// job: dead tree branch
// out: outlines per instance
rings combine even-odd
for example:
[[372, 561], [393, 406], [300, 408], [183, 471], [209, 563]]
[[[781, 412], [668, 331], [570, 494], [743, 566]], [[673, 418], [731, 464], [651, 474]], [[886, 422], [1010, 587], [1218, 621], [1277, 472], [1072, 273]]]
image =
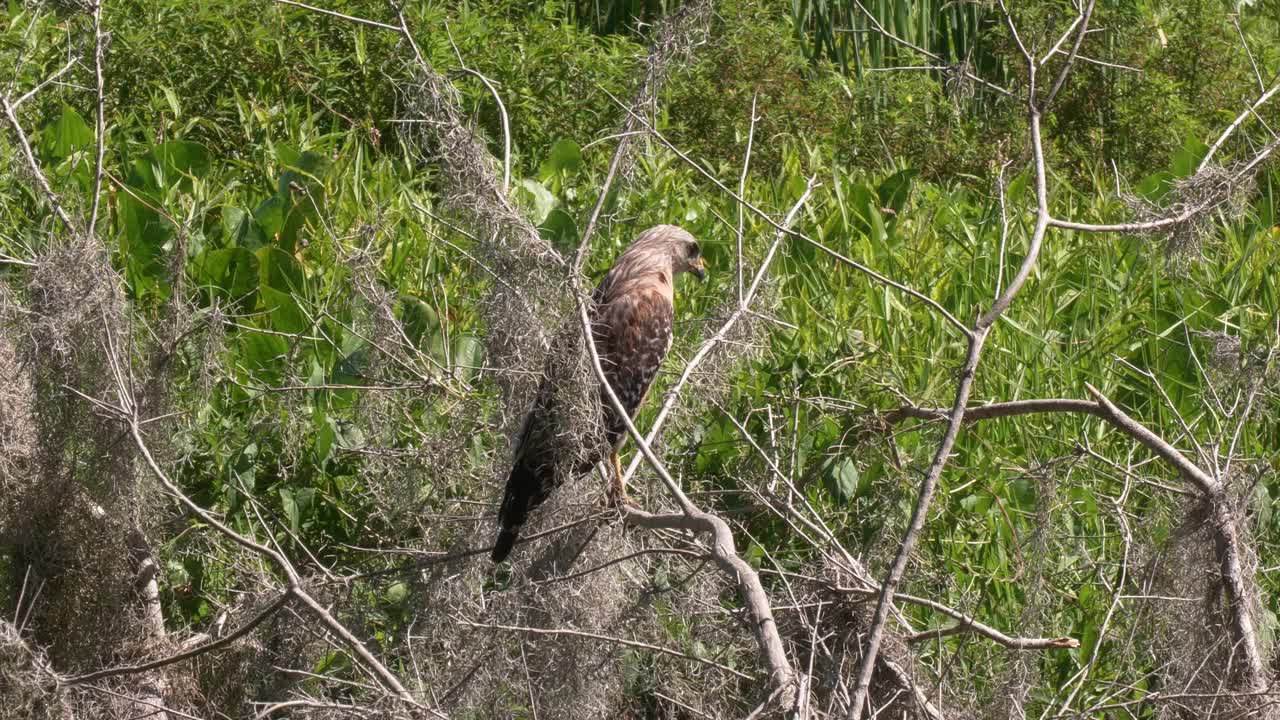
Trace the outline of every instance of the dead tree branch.
[[15, 103], [11, 103], [7, 97], [0, 97], [0, 106], [3, 110], [5, 117], [17, 140], [22, 155], [35, 181], [56, 215], [69, 232], [74, 233], [78, 231], [77, 225], [71, 218], [63, 206], [59, 197], [53, 190], [47, 178], [37, 162], [26, 134], [21, 125], [16, 113]]
[[[1041, 115], [1046, 106], [1036, 104], [1038, 65], [1023, 45], [1006, 11], [1012, 33], [1027, 60], [1028, 74], [1027, 102], [1031, 144], [1034, 157], [1036, 197], [1036, 223], [1023, 261], [1010, 283], [972, 327], [965, 362], [960, 371], [954, 400], [943, 436], [926, 472], [907, 527], [889, 571], [881, 585], [881, 592], [867, 634], [848, 713], [849, 720], [861, 720], [888, 614], [897, 588], [924, 524], [941, 474], [948, 461], [966, 414], [967, 406], [984, 344], [994, 324], [1010, 306], [1035, 267], [1050, 219], [1048, 203], [1047, 176], [1041, 133]], [[1080, 36], [1088, 31], [1087, 17], [1079, 25]]]
[[[1210, 522], [1215, 539], [1220, 573], [1225, 587], [1231, 619], [1232, 640], [1243, 656], [1246, 688], [1256, 691], [1266, 685], [1266, 674], [1251, 608], [1253, 600], [1246, 581], [1241, 556], [1238, 518], [1222, 478], [1212, 476], [1167, 441], [1125, 413], [1091, 385], [1085, 385], [1095, 401], [1064, 399], [1029, 400], [993, 404], [969, 409], [964, 416], [966, 422], [1013, 417], [1036, 413], [1071, 413], [1086, 414], [1103, 419], [1166, 462], [1208, 502], [1211, 509]], [[886, 414], [884, 420], [894, 422], [907, 417], [934, 420], [942, 418], [944, 410], [935, 408], [904, 407]]]

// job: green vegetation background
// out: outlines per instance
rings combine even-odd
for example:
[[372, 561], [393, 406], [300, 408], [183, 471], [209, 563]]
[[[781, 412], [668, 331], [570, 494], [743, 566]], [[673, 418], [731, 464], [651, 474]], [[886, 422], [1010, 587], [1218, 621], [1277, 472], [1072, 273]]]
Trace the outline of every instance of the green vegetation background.
[[[385, 452], [458, 429], [456, 393], [495, 401], [498, 386], [486, 372], [478, 303], [491, 279], [467, 255], [468, 239], [414, 208], [437, 208], [437, 168], [416, 162], [400, 143], [406, 69], [395, 35], [263, 1], [122, 0], [106, 3], [109, 208], [103, 228], [131, 300], [162, 325], [176, 295], [196, 317], [234, 321], [215, 342], [199, 334], [179, 344], [172, 401], [178, 414], [166, 452], [186, 490], [244, 532], [264, 533], [243, 497], [251, 493], [271, 514], [273, 538], [302, 566], [371, 569], [359, 547], [410, 546], [462, 499], [487, 518], [498, 488], [483, 459], [505, 442], [493, 432], [472, 435], [473, 464], [450, 480], [403, 477], [403, 502], [390, 502], [369, 482], [366, 451], [375, 432]], [[709, 42], [671, 76], [661, 96], [659, 128], [713, 173], [731, 184], [740, 171], [753, 96], [760, 110], [747, 195], [773, 213], [794, 203], [810, 174], [822, 183], [798, 224], [819, 241], [928, 294], [963, 319], [985, 303], [1022, 256], [1031, 222], [1022, 107], [934, 72], [879, 72], [916, 61], [882, 46], [853, 47], [835, 3], [720, 2]], [[1173, 433], [1177, 420], [1139, 369], [1153, 372], [1181, 414], [1207, 425], [1208, 375], [1230, 385], [1231, 368], [1203, 372], [1220, 333], [1265, 346], [1280, 302], [1276, 170], [1263, 173], [1242, 217], [1219, 217], [1205, 243], [1172, 256], [1157, 238], [1052, 232], [1033, 279], [1001, 324], [980, 370], [974, 401], [1081, 396], [1090, 382], [1147, 425]], [[937, 435], [927, 426], [889, 436], [868, 420], [874, 409], [949, 403], [964, 344], [935, 315], [793, 243], [778, 264], [764, 347], [731, 372], [721, 403], [762, 446], [775, 448], [841, 537], [879, 571], [900, 532]], [[1123, 548], [1113, 506], [1125, 479], [1080, 453], [1082, 443], [1123, 464], [1132, 449], [1099, 422], [1067, 416], [998, 421], [962, 436], [904, 590], [962, 607], [997, 627], [1082, 638], [1082, 648], [1041, 653], [1032, 660], [1043, 705], [1096, 652], [1091, 694], [1153, 661], [1141, 644], [1095, 643]], [[1055, 213], [1086, 222], [1127, 218], [1117, 187], [1154, 202], [1193, 170], [1211, 138], [1260, 90], [1241, 33], [1264, 71], [1280, 66], [1275, 2], [1239, 7], [1240, 34], [1220, 1], [1126, 1], [1100, 7], [1086, 50], [1141, 72], [1081, 63], [1047, 124]], [[446, 72], [465, 62], [493, 80], [511, 116], [515, 194], [560, 249], [574, 246], [606, 166], [623, 113], [608, 96], [630, 97], [648, 44], [645, 32], [598, 3], [511, 1], [411, 4], [407, 14], [432, 65]], [[680, 287], [678, 357], [715, 326], [704, 315], [734, 293], [734, 204], [656, 144], [642, 157], [591, 252], [593, 280], [640, 228], [677, 222], [704, 241], [711, 282]], [[737, 513], [752, 562], [804, 571], [809, 549], [738, 490], [741, 483], [766, 481], [768, 473], [723, 412], [707, 405], [668, 438], [673, 465], [700, 501]], [[92, 78], [77, 70], [22, 111], [57, 191], [87, 206], [94, 144]], [[174, 532], [163, 547], [167, 623], [200, 629], [234, 589], [235, 577], [199, 533]], [[948, 58], [1017, 86], [1005, 28], [960, 2], [939, 6], [936, 28], [923, 2], [900, 24]], [[40, 16], [13, 0], [0, 18], [0, 68], [22, 62], [18, 85], [29, 86], [65, 61], [61, 37], [89, 20], [71, 11]], [[1257, 482], [1247, 483], [1261, 567], [1280, 565], [1277, 403], [1273, 395], [1241, 440]], [[11, 135], [0, 140], [0, 251], [30, 257], [51, 243], [52, 220], [18, 165]], [[382, 361], [357, 329], [365, 319], [353, 282], [394, 293], [396, 311], [427, 361], [407, 371]], [[1141, 538], [1155, 545], [1175, 531], [1186, 509], [1157, 488], [1139, 484], [1123, 500]], [[960, 637], [925, 648], [965, 677], [995, 677], [1011, 656]], [[492, 95], [472, 77], [453, 74], [464, 108], [497, 155], [502, 125]], [[367, 631], [389, 643], [402, 622], [403, 585], [369, 583]], [[391, 428], [361, 424], [371, 394], [360, 385], [392, 386], [415, 400]], [[1040, 2], [1019, 11], [1031, 35], [1070, 16], [1067, 3]], [[1012, 227], [1003, 258], [995, 181], [1005, 161]], [[385, 20], [383, 2], [344, 0], [326, 7]], [[1269, 573], [1262, 631], [1274, 634], [1280, 583]], [[747, 217], [748, 252], [757, 257], [771, 236], [766, 224]], [[1240, 156], [1258, 136], [1246, 133], [1225, 152]], [[450, 533], [444, 520], [429, 529], [436, 541]], [[354, 248], [370, 262], [347, 263]]]

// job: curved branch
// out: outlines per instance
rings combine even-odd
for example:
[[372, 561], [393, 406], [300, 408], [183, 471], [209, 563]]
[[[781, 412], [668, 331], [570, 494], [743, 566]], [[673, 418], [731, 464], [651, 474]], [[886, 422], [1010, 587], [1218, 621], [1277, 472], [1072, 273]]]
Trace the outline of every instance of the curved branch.
[[1104, 418], [1113, 425], [1159, 456], [1175, 468], [1187, 480], [1193, 483], [1204, 493], [1211, 496], [1220, 490], [1220, 483], [1211, 477], [1166, 441], [1133, 419], [1113, 404], [1093, 386], [1086, 383], [1086, 389], [1095, 398]]

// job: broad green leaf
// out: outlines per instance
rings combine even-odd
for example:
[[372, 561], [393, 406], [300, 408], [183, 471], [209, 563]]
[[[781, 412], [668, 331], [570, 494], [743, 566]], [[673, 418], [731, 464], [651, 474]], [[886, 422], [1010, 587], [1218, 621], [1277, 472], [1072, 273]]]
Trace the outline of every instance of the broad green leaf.
[[465, 381], [471, 380], [478, 372], [483, 362], [484, 349], [482, 341], [478, 337], [471, 335], [459, 335], [453, 340], [452, 357], [456, 374]]
[[559, 172], [572, 173], [577, 171], [581, 168], [583, 159], [581, 150], [575, 142], [567, 139], [557, 140], [552, 146], [548, 158], [540, 165], [539, 178], [546, 181]]
[[156, 145], [145, 155], [135, 162], [129, 180], [129, 185], [145, 190], [159, 191], [176, 184], [185, 191], [190, 191], [192, 178], [201, 178], [207, 174], [211, 164], [209, 152], [203, 145], [194, 142], [175, 140]]
[[554, 195], [543, 185], [535, 180], [526, 178], [520, 182], [517, 191], [517, 195], [523, 205], [529, 210], [530, 218], [535, 225], [541, 225], [547, 218], [558, 202]]
[[578, 240], [578, 232], [576, 224], [572, 216], [563, 209], [557, 208], [551, 211], [540, 225], [539, 230], [542, 237], [553, 244], [557, 248], [563, 250], [575, 248]]
[[263, 245], [264, 239], [263, 233], [251, 215], [241, 207], [225, 206], [221, 210], [221, 227], [223, 243], [229, 246], [236, 246], [254, 250]]
[[399, 605], [403, 603], [407, 598], [409, 593], [409, 589], [407, 584], [403, 582], [396, 582], [389, 585], [384, 594], [384, 599], [388, 604]]
[[284, 512], [289, 521], [289, 525], [295, 533], [299, 530], [300, 522], [300, 511], [293, 490], [289, 488], [280, 488], [278, 491]]
[[260, 282], [263, 287], [269, 287], [284, 293], [305, 291], [305, 274], [300, 264], [294, 256], [276, 247], [264, 247], [255, 252], [259, 261], [260, 277]]
[[421, 299], [409, 296], [401, 296], [398, 305], [400, 319], [403, 324], [405, 333], [410, 342], [419, 349], [424, 349], [422, 344], [440, 332], [440, 324], [438, 315], [435, 310]]
[[1171, 161], [1171, 173], [1176, 178], [1184, 178], [1193, 175], [1196, 169], [1207, 153], [1209, 147], [1193, 134], [1187, 136], [1183, 143], [1173, 154]]
[[286, 211], [286, 201], [275, 195], [263, 201], [253, 212], [253, 217], [269, 240], [278, 241], [284, 228]]
[[95, 145], [95, 132], [74, 109], [64, 104], [59, 118], [52, 124], [46, 127], [41, 135], [41, 150], [47, 159], [55, 164], [69, 157], [76, 152], [89, 149]]
[[239, 356], [242, 363], [254, 376], [260, 376], [261, 380], [269, 382], [278, 378], [283, 373], [283, 361], [289, 350], [288, 343], [281, 336], [260, 332], [242, 331], [239, 344], [240, 348]]
[[878, 187], [877, 192], [881, 206], [893, 210], [895, 214], [901, 212], [910, 196], [914, 178], [919, 174], [917, 170], [907, 169], [898, 172], [888, 178]]
[[237, 300], [246, 299], [259, 285], [259, 262], [257, 257], [251, 252], [242, 248], [228, 248], [206, 251], [195, 258], [192, 264], [191, 274], [197, 285], [226, 300]]
[[840, 458], [831, 463], [827, 469], [826, 478], [828, 488], [834, 498], [841, 502], [847, 502], [851, 500], [857, 495], [860, 479], [860, 474], [853, 460], [849, 458]]
[[316, 434], [316, 438], [313, 446], [318, 463], [322, 464], [329, 460], [332, 454], [337, 435], [335, 428], [335, 421], [331, 418], [326, 417]]
[[304, 333], [310, 326], [310, 322], [307, 317], [302, 311], [294, 295], [263, 284], [259, 289], [261, 302], [269, 314], [274, 328], [279, 331], [294, 334]]

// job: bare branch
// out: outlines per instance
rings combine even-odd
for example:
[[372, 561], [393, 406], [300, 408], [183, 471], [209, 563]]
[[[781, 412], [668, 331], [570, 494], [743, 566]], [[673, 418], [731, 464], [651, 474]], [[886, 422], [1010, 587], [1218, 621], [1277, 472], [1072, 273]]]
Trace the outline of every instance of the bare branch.
[[236, 543], [271, 560], [287, 576], [290, 593], [310, 609], [317, 619], [331, 631], [338, 635], [383, 684], [407, 704], [420, 707], [418, 703], [390, 670], [370, 652], [366, 646], [303, 589], [301, 578], [288, 560], [276, 550], [262, 545], [234, 531], [188, 497], [164, 472], [155, 461], [142, 436], [138, 422], [135, 416], [129, 419], [129, 429], [138, 449], [148, 466], [167, 491], [205, 522]]
[[5, 116], [17, 139], [22, 154], [33, 177], [58, 217], [67, 229], [73, 233], [77, 231], [77, 227], [64, 208], [59, 197], [53, 190], [35, 158], [27, 137], [17, 117], [14, 106], [6, 97], [0, 97], [0, 105], [3, 109]]
[[96, 90], [96, 136], [94, 184], [91, 210], [86, 232], [91, 235], [95, 233], [98, 219], [104, 170], [104, 156], [106, 147], [105, 128], [105, 91], [103, 69], [103, 51], [104, 37], [101, 24], [102, 8], [106, 0], [95, 0], [93, 11], [94, 33], [94, 59]]
[[1248, 117], [1253, 114], [1280, 91], [1280, 83], [1278, 83], [1262, 93], [1256, 101], [1234, 119], [1212, 144], [1197, 168], [1197, 172], [1205, 170], [1217, 152], [1223, 144]]
[[54, 83], [61, 77], [71, 70], [79, 60], [79, 57], [72, 57], [69, 61], [47, 78], [39, 83], [32, 89], [12, 102], [12, 109], [15, 111], [25, 102], [49, 85]]
[[[965, 422], [975, 422], [988, 419], [1005, 418], [1038, 413], [1069, 412], [1085, 413], [1105, 418], [1105, 413], [1097, 403], [1085, 400], [1056, 398], [1013, 401], [968, 407], [965, 416]], [[925, 408], [913, 406], [906, 406], [884, 414], [881, 418], [888, 423], [895, 423], [908, 418], [931, 420], [942, 420], [948, 416], [949, 410], [944, 408]]]
[[1187, 480], [1193, 483], [1206, 495], [1214, 495], [1220, 488], [1220, 484], [1163, 439], [1130, 417], [1114, 405], [1099, 391], [1091, 385], [1086, 384], [1086, 388], [1105, 414], [1106, 419], [1119, 429], [1158, 455], [1176, 469]]
[[1072, 47], [1065, 60], [1048, 94], [1040, 104], [1038, 109], [1042, 112], [1049, 107], [1064, 84], [1077, 57], [1083, 41], [1088, 31], [1089, 22], [1095, 5], [1095, 0], [1089, 0], [1083, 12], [1078, 17], [1079, 29]]
[[504, 194], [509, 193], [510, 189], [511, 141], [511, 134], [508, 114], [505, 106], [495, 86], [485, 75], [467, 66], [454, 40], [446, 21], [445, 29], [460, 66], [460, 70], [476, 77], [484, 84], [494, 99], [499, 111], [503, 133], [503, 166], [504, 170], [502, 188]]
[[317, 7], [293, 0], [273, 0], [279, 4], [300, 8], [312, 12], [337, 18], [354, 23], [400, 33], [402, 28], [393, 25], [341, 13]]
[[[916, 642], [969, 632], [985, 637], [1006, 648], [1016, 650], [1037, 650], [1070, 648], [1079, 647], [1079, 641], [1069, 637], [1047, 638], [1031, 638], [1011, 636], [951, 607], [927, 598], [900, 593], [895, 593], [895, 599], [924, 607], [956, 620], [957, 624], [949, 627], [915, 632], [905, 639], [909, 642]], [[833, 586], [839, 592], [863, 596], [875, 596], [880, 590], [874, 589]]]
[[[861, 720], [885, 627], [896, 589], [902, 578], [909, 558], [922, 529], [941, 474], [949, 458], [965, 416], [969, 398], [984, 344], [992, 327], [1011, 304], [1035, 267], [1049, 222], [1047, 179], [1040, 125], [1040, 113], [1034, 102], [1037, 64], [1018, 38], [1019, 45], [1027, 59], [1029, 76], [1028, 110], [1035, 171], [1037, 219], [1026, 255], [1016, 275], [987, 312], [978, 319], [969, 335], [969, 343], [965, 361], [960, 371], [955, 397], [947, 427], [924, 477], [907, 529], [881, 588], [875, 611], [867, 634], [848, 713], [849, 720]], [[1006, 9], [1006, 16], [1016, 39], [1018, 34]]]

